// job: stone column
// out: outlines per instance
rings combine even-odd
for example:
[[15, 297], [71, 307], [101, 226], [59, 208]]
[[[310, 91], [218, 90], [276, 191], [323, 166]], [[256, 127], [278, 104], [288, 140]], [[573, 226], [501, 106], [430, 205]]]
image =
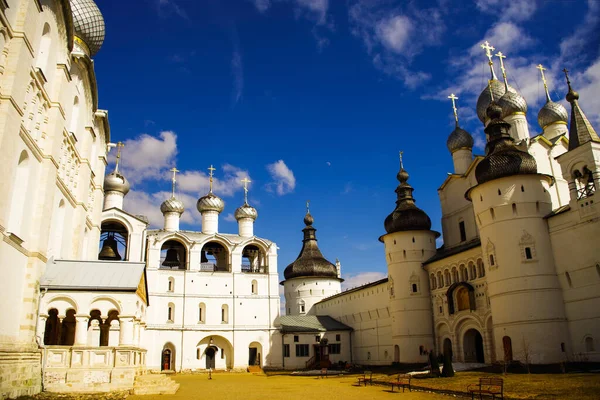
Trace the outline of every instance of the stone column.
[[88, 345], [96, 347], [100, 347], [100, 337], [101, 333], [100, 328], [100, 322], [95, 319], [91, 321], [91, 323], [89, 329], [91, 329], [91, 332], [89, 336], [90, 340], [88, 344]]
[[36, 335], [38, 339], [39, 344], [42, 345], [44, 344], [44, 340], [46, 323], [48, 316], [48, 314], [40, 314], [38, 317], [38, 322]]
[[75, 316], [76, 320], [75, 337], [74, 345], [79, 346], [83, 346], [87, 345], [88, 333], [88, 323], [90, 316], [83, 314], [76, 314]]
[[108, 346], [117, 346], [119, 345], [120, 337], [120, 325], [119, 320], [115, 319], [110, 322], [110, 325], [108, 337]]
[[120, 335], [119, 346], [129, 346], [133, 345], [134, 335], [134, 329], [133, 325], [134, 321], [134, 316], [119, 316], [120, 322]]

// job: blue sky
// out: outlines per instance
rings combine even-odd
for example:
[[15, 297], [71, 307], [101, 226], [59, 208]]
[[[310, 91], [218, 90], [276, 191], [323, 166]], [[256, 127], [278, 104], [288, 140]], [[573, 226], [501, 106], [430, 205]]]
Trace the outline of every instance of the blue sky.
[[137, 0], [127, 3], [97, 0], [106, 22], [106, 41], [95, 58], [100, 108], [108, 109], [113, 141], [126, 141], [122, 167], [133, 186], [124, 206], [133, 214], [146, 214], [156, 228], [163, 224], [158, 205], [170, 194], [169, 169], [176, 165], [180, 169], [178, 195], [186, 205], [182, 228], [200, 231], [200, 216], [195, 207], [196, 199], [208, 191], [207, 167], [216, 166], [215, 192], [227, 202], [220, 221], [220, 232], [238, 232], [232, 213], [243, 203], [242, 177], [251, 178], [249, 201], [259, 210], [254, 232], [279, 244], [279, 273], [296, 258], [301, 246], [305, 201], [309, 199], [321, 250], [330, 261], [340, 258], [347, 287], [385, 277], [386, 269], [383, 246], [379, 241], [385, 217], [394, 209], [398, 151], [404, 150], [404, 164], [410, 175], [418, 205], [430, 214], [434, 229], [441, 230], [437, 189], [454, 167], [445, 142], [454, 125], [448, 94], [457, 93], [461, 125], [475, 136], [477, 153], [483, 153], [484, 134], [473, 107], [489, 76], [488, 62], [479, 46], [485, 39], [505, 54], [509, 83], [522, 92], [529, 104], [528, 118], [532, 135], [539, 133], [536, 116], [545, 99], [536, 64], [545, 64], [553, 101], [563, 100], [566, 92], [562, 68], [568, 67], [582, 107], [598, 129], [600, 110], [600, 4], [596, 1], [475, 0], [471, 1], [287, 0]]

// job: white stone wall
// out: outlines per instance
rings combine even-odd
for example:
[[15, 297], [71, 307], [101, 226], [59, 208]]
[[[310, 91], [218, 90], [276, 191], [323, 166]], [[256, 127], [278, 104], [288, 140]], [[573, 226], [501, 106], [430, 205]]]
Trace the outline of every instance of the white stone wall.
[[563, 177], [561, 173], [561, 168], [556, 158], [568, 150], [568, 144], [565, 140], [561, 139], [553, 146], [547, 141], [542, 138], [530, 143], [528, 151], [536, 160], [539, 173], [553, 176], [556, 181], [554, 185], [549, 188], [549, 192], [551, 197], [552, 209], [556, 209], [569, 203], [569, 191], [567, 182]]
[[[95, 80], [91, 62], [70, 54], [61, 2], [49, 0], [39, 2], [10, 0], [8, 9], [0, 11], [0, 47], [0, 86], [4, 100], [0, 104], [0, 162], [3, 178], [0, 183], [0, 257], [5, 278], [0, 282], [0, 290], [6, 298], [0, 305], [0, 313], [15, 316], [0, 323], [0, 352], [7, 356], [0, 358], [0, 393], [12, 396], [32, 394], [40, 390], [39, 360], [40, 356], [35, 340], [35, 329], [39, 295], [38, 286], [47, 259], [52, 256], [80, 258], [85, 237], [92, 242], [99, 234], [99, 216], [102, 198], [101, 182], [104, 172], [108, 126], [105, 114], [98, 113], [95, 93], [90, 80]], [[74, 119], [74, 99], [79, 97], [79, 111]], [[42, 41], [44, 25], [48, 24], [48, 40]], [[61, 228], [59, 241], [55, 232], [50, 233], [53, 226]], [[23, 369], [23, 373], [15, 374], [14, 369]]]
[[314, 305], [325, 298], [332, 296], [341, 292], [341, 283], [339, 279], [312, 277], [301, 277], [289, 279], [284, 281], [284, 293], [285, 299], [286, 315], [315, 315], [316, 311]]

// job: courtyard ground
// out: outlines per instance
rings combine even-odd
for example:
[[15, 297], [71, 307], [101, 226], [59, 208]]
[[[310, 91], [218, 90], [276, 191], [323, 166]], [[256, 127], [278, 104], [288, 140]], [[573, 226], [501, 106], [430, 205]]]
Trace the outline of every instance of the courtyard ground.
[[[278, 375], [271, 376], [233, 373], [215, 373], [212, 380], [208, 380], [208, 376], [204, 374], [177, 375], [172, 378], [181, 384], [179, 391], [174, 395], [148, 396], [128, 396], [129, 400], [203, 399], [208, 397], [223, 400], [235, 399], [254, 400], [263, 400], [268, 397], [276, 399], [295, 400], [389, 399], [396, 396], [404, 400], [424, 400], [449, 399], [447, 395], [422, 391], [404, 392], [395, 390], [392, 395], [389, 386], [377, 385], [356, 387], [357, 375], [321, 379], [317, 377]], [[505, 397], [512, 399], [535, 399], [596, 400], [600, 399], [600, 374], [523, 374], [493, 375], [505, 379]], [[478, 372], [458, 372], [454, 378], [416, 379], [412, 381], [413, 385], [432, 389], [464, 392], [468, 384], [477, 382], [478, 378], [492, 375]], [[392, 377], [384, 374], [374, 374], [374, 380], [381, 382], [389, 381]]]

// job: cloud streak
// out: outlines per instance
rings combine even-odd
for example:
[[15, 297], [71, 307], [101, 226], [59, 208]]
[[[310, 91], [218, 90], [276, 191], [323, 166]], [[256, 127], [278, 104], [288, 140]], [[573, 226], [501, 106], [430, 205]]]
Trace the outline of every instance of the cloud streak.
[[280, 196], [293, 192], [296, 185], [296, 180], [292, 170], [287, 166], [283, 160], [279, 160], [271, 164], [267, 164], [266, 168], [273, 180], [266, 185], [266, 189], [271, 192], [274, 192]]

